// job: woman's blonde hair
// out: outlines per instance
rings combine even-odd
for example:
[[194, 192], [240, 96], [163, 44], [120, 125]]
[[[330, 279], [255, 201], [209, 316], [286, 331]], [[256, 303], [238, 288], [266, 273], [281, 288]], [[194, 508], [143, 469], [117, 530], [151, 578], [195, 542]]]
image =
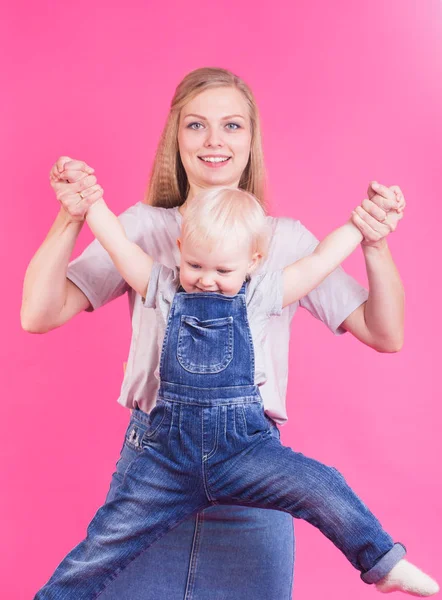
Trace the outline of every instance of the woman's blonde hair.
[[147, 193], [145, 199], [145, 203], [155, 206], [168, 208], [181, 205], [185, 202], [189, 189], [188, 179], [179, 155], [178, 140], [178, 131], [181, 110], [187, 103], [204, 90], [220, 87], [233, 87], [242, 93], [248, 105], [251, 129], [251, 150], [249, 160], [239, 183], [239, 187], [254, 194], [264, 207], [265, 171], [258, 108], [251, 90], [242, 79], [227, 70], [219, 68], [201, 68], [188, 73], [177, 87], [172, 101], [170, 111], [159, 144], [154, 161]]
[[221, 248], [228, 242], [236, 242], [242, 251], [245, 243], [249, 246], [251, 255], [258, 253], [264, 258], [267, 254], [269, 245], [270, 233], [265, 212], [262, 206], [253, 194], [237, 188], [223, 186], [204, 189], [188, 201], [182, 223], [181, 232], [182, 242], [188, 243], [192, 246], [208, 245], [209, 251], [215, 248]]

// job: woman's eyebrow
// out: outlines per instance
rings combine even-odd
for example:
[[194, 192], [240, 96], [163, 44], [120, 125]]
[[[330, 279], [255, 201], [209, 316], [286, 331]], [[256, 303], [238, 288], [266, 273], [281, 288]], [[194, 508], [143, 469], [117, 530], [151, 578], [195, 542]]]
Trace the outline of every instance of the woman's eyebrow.
[[190, 117], [199, 119], [204, 120], [206, 120], [206, 117], [200, 115], [194, 114], [190, 113], [192, 114], [188, 114], [183, 117], [185, 119]]
[[[221, 118], [221, 120], [228, 120], [234, 118], [240, 118], [244, 120], [245, 120], [245, 116], [238, 114], [234, 115], [229, 115]], [[183, 117], [185, 119], [190, 117], [195, 118], [202, 120], [207, 120], [207, 117], [201, 116], [203, 115], [192, 114], [188, 114]]]
[[230, 115], [222, 118], [222, 120], [226, 120], [234, 118], [240, 118], [244, 120], [245, 120], [245, 117], [243, 115], [239, 114], [233, 114], [235, 115]]

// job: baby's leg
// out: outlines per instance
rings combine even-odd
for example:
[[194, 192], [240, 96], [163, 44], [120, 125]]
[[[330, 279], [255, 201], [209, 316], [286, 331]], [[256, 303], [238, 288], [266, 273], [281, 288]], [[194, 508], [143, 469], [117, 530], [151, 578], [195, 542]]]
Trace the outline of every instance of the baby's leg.
[[376, 588], [383, 593], [389, 593], [395, 591], [400, 591], [414, 596], [423, 597], [427, 597], [435, 594], [440, 590], [437, 582], [423, 572], [405, 559], [401, 559], [385, 577], [376, 583]]
[[405, 548], [400, 544], [395, 544], [376, 518], [347, 484], [338, 471], [281, 445], [276, 439], [264, 436], [262, 441], [250, 445], [241, 453], [226, 461], [222, 469], [223, 477], [218, 478], [220, 496], [216, 498], [221, 502], [227, 501], [229, 497], [223, 497], [223, 491], [240, 504], [283, 510], [314, 525], [337, 546], [361, 573], [361, 578], [367, 583], [376, 583], [383, 579], [405, 555]]
[[198, 510], [209, 506], [203, 488], [196, 476], [192, 478], [192, 473], [187, 473], [180, 478], [176, 476], [176, 465], [164, 454], [159, 452], [154, 448], [148, 447], [128, 466], [122, 482], [111, 499], [99, 509], [88, 528], [87, 537], [65, 557], [45, 586], [35, 595], [35, 600], [58, 598], [77, 600], [97, 597], [110, 581], [143, 551], [163, 535]]

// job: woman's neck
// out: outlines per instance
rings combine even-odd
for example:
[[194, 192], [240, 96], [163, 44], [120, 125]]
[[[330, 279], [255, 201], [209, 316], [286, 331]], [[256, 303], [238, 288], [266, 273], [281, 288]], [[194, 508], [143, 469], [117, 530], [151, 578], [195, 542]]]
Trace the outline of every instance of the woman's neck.
[[[178, 209], [182, 216], [184, 216], [187, 207], [186, 206], [187, 202], [189, 201], [196, 195], [200, 192], [205, 189], [208, 189], [215, 186], [199, 186], [194, 184], [190, 184], [188, 194], [183, 204], [179, 206], [179, 208]], [[239, 187], [239, 181], [234, 184], [236, 185], [230, 187]]]

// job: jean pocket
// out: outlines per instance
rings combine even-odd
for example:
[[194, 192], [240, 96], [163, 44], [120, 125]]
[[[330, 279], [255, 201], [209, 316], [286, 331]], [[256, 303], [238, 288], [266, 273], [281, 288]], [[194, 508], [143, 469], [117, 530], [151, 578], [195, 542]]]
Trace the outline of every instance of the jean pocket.
[[197, 374], [218, 373], [225, 369], [231, 361], [233, 356], [233, 316], [202, 321], [192, 316], [182, 315], [178, 337], [177, 357], [180, 364], [186, 371]]
[[149, 414], [148, 424], [141, 441], [142, 447], [147, 441], [151, 441], [157, 438], [163, 426], [168, 422], [171, 409], [170, 404], [161, 400], [159, 400]]
[[265, 415], [262, 404], [258, 403], [251, 403], [249, 404], [241, 405], [241, 410], [243, 417], [245, 435], [249, 438], [254, 438], [262, 435], [271, 433], [271, 427], [268, 420]]

